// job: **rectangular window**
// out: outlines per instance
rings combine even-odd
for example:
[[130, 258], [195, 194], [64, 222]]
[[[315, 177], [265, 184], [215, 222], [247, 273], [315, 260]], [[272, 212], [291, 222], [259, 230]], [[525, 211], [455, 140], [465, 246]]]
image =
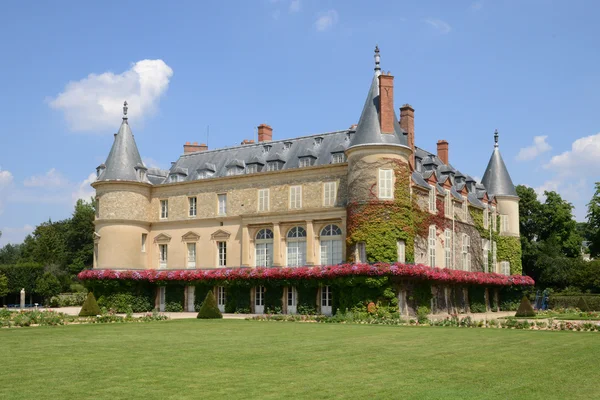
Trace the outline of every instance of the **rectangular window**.
[[324, 307], [331, 307], [332, 305], [332, 291], [331, 286], [323, 286], [321, 292], [321, 306]]
[[251, 164], [247, 165], [247, 173], [254, 173], [258, 172], [258, 164]]
[[379, 199], [393, 199], [393, 170], [389, 169], [379, 169]]
[[500, 216], [501, 226], [501, 232], [508, 232], [509, 227], [508, 220], [508, 215], [502, 215]]
[[291, 185], [289, 194], [290, 198], [289, 203], [289, 208], [292, 209], [298, 209], [302, 208], [302, 186], [292, 186]]
[[100, 213], [100, 198], [98, 197], [96, 197], [95, 205], [95, 216], [98, 220]]
[[218, 267], [222, 267], [226, 266], [227, 262], [227, 243], [222, 241], [218, 241], [220, 242], [217, 242], [218, 254]]
[[168, 217], [168, 200], [160, 200], [160, 218], [163, 219], [167, 219]]
[[295, 307], [297, 303], [297, 293], [295, 287], [288, 287], [287, 294], [287, 306], [290, 307]]
[[500, 263], [501, 269], [501, 273], [505, 275], [510, 275], [510, 262], [506, 261], [501, 261]]
[[470, 254], [470, 238], [467, 234], [463, 234], [462, 241], [462, 269], [466, 271], [470, 271], [471, 270], [470, 259], [471, 255]]
[[260, 212], [269, 211], [269, 197], [270, 193], [269, 189], [259, 189], [258, 192], [258, 211]]
[[179, 175], [175, 174], [170, 176], [169, 181], [172, 183], [178, 182], [179, 180]]
[[195, 197], [190, 197], [188, 198], [189, 208], [189, 214], [187, 214], [191, 217], [195, 217], [197, 214], [197, 198]]
[[264, 306], [264, 302], [265, 288], [264, 286], [258, 286], [256, 287], [255, 296], [255, 306]]
[[332, 164], [343, 163], [344, 161], [344, 153], [334, 153], [332, 156]]
[[486, 208], [484, 208], [483, 213], [483, 225], [484, 229], [488, 229], [489, 225], [489, 210]]
[[497, 264], [497, 244], [498, 243], [494, 242], [492, 244], [492, 272], [496, 272]]
[[435, 213], [437, 210], [436, 197], [437, 199], [436, 192], [436, 187], [434, 186], [430, 186], [429, 197], [428, 205], [429, 207], [429, 212]]
[[280, 163], [277, 161], [272, 161], [267, 163], [267, 171], [275, 171], [279, 170]]
[[337, 194], [336, 193], [336, 182], [327, 182], [323, 184], [323, 206], [327, 207], [330, 206], [334, 206]]
[[94, 245], [94, 267], [97, 267], [98, 263], [98, 256], [99, 246], [96, 242]]
[[429, 228], [428, 246], [429, 262], [429, 266], [434, 267], [436, 266], [436, 243], [437, 245], [436, 236], [436, 229], [435, 225], [431, 225]]
[[405, 241], [403, 240], [398, 240], [397, 243], [397, 261], [400, 263], [405, 263], [406, 261], [405, 245]]
[[196, 266], [196, 243], [187, 243], [187, 268], [195, 268]]
[[168, 267], [167, 266], [167, 255], [168, 251], [167, 244], [159, 244], [159, 268], [163, 269]]
[[445, 239], [444, 243], [445, 267], [447, 268], [451, 268], [453, 267], [452, 262], [452, 245], [453, 247], [452, 238], [452, 233], [453, 233], [450, 229], [446, 229], [444, 233], [444, 239]]
[[146, 252], [146, 248], [147, 234], [146, 235], [145, 233], [141, 235], [141, 250], [142, 252]]
[[222, 286], [218, 286], [217, 289], [217, 299], [219, 310], [224, 309], [226, 302], [226, 292], [225, 287]]
[[468, 209], [468, 201], [465, 195], [462, 205], [462, 207], [463, 219], [467, 219]]
[[226, 211], [227, 195], [225, 194], [218, 194], [218, 215], [226, 215]]
[[492, 207], [492, 227], [493, 231], [497, 231], [497, 216], [495, 208], [496, 207]]
[[366, 245], [365, 242], [358, 242], [356, 246], [356, 252], [357, 250], [356, 258], [358, 263], [367, 263]]
[[311, 166], [312, 158], [310, 157], [302, 157], [304, 158], [300, 158], [299, 162], [299, 166], [302, 167], [306, 167]]
[[452, 216], [452, 199], [450, 191], [446, 189], [445, 191], [444, 204], [444, 208], [445, 214], [447, 218], [451, 218]]
[[483, 269], [485, 273], [489, 272], [489, 240], [485, 239], [482, 239], [483, 259]]

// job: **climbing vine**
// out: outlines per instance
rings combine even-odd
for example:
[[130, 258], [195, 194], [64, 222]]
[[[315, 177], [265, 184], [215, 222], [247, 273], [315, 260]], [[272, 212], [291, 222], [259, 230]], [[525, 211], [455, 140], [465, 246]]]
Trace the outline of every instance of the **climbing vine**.
[[522, 273], [521, 246], [520, 237], [504, 236], [498, 236], [497, 241], [497, 254], [498, 260], [506, 261], [510, 261], [510, 271], [511, 275], [521, 275]]

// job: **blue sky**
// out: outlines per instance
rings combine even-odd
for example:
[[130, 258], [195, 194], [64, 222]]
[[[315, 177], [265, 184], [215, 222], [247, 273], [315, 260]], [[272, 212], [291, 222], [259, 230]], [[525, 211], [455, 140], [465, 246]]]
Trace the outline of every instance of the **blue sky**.
[[2, 138], [0, 149], [0, 244], [20, 241], [38, 222], [67, 218], [77, 197], [90, 197], [94, 168], [105, 160], [120, 122], [122, 100], [130, 102], [130, 123], [146, 165], [166, 167], [180, 155], [185, 141], [206, 142], [206, 130], [210, 126], [209, 148], [229, 146], [254, 137], [254, 127], [263, 122], [272, 125], [276, 139], [344, 129], [357, 122], [373, 74], [373, 47], [379, 44], [383, 69], [395, 75], [395, 105], [410, 103], [415, 108], [416, 144], [433, 152], [438, 138], [450, 141], [450, 162], [462, 171], [481, 178], [493, 147], [493, 131], [499, 129], [501, 150], [515, 184], [526, 184], [539, 190], [555, 189], [576, 206], [576, 216], [582, 221], [595, 181], [599, 180], [596, 158], [600, 157], [600, 53], [597, 22], [600, 5], [593, 1], [432, 1], [428, 2], [382, 1], [250, 0], [213, 2], [106, 1], [102, 2], [8, 2], [0, 15], [0, 49], [4, 62], [0, 64], [0, 126]]

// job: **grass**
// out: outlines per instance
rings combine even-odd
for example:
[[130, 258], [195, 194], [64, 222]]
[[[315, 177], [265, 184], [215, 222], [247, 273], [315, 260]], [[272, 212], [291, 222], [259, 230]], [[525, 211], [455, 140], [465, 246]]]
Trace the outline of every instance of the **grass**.
[[407, 327], [224, 320], [178, 320], [139, 324], [77, 325], [73, 326], [0, 329], [0, 359], [4, 368], [0, 378], [0, 399], [143, 399], [254, 398], [267, 399], [294, 398], [318, 399], [322, 398], [501, 399], [595, 398], [600, 388], [596, 370], [599, 333], [589, 333], [422, 327]]

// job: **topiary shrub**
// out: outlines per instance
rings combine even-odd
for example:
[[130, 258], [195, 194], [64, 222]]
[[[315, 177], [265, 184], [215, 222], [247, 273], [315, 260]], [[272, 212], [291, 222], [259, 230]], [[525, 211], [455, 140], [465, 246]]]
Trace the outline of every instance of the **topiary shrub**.
[[577, 304], [577, 308], [581, 311], [586, 312], [590, 311], [590, 307], [588, 305], [586, 301], [583, 297], [579, 297], [578, 303]]
[[517, 311], [515, 316], [518, 317], [534, 317], [536, 314], [527, 296], [523, 296], [519, 307]]
[[213, 291], [209, 291], [203, 303], [197, 316], [198, 319], [216, 319], [223, 318], [222, 314], [218, 308], [216, 299], [212, 292]]
[[101, 311], [94, 296], [92, 292], [89, 292], [79, 314], [79, 316], [96, 316], [101, 314]]

